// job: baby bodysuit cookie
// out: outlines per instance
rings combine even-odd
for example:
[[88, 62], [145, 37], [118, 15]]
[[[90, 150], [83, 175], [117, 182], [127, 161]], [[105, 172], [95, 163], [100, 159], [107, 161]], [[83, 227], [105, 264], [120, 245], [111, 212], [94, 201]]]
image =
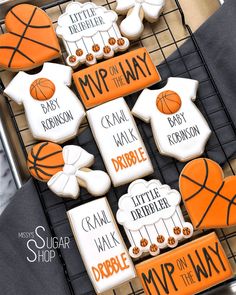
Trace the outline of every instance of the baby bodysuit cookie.
[[49, 142], [43, 142], [35, 145], [28, 154], [27, 164], [29, 171], [33, 177], [41, 181], [46, 182], [50, 190], [54, 192], [57, 195], [62, 197], [75, 199], [79, 196], [80, 190], [80, 186], [86, 188], [89, 193], [94, 196], [103, 196], [109, 189], [111, 184], [109, 176], [104, 171], [87, 169], [94, 163], [94, 156], [78, 146], [72, 145], [68, 145], [62, 148], [60, 145]]
[[6, 16], [5, 22], [7, 33], [0, 35], [0, 67], [13, 71], [28, 70], [37, 67], [45, 62], [56, 58], [61, 55], [59, 44], [50, 19], [46, 13], [41, 9], [35, 6], [28, 4], [19, 4], [11, 9]]
[[48, 140], [58, 143], [62, 143], [72, 138], [77, 135], [80, 124], [85, 115], [85, 114], [82, 104], [76, 96], [68, 87], [71, 83], [72, 71], [71, 67], [52, 63], [45, 63], [41, 72], [34, 75], [30, 75], [24, 72], [19, 72], [13, 79], [5, 89], [4, 93], [11, 98], [18, 104], [24, 104], [25, 111], [29, 126], [30, 129], [34, 138], [42, 140]]
[[116, 11], [121, 14], [127, 14], [127, 17], [121, 22], [120, 27], [122, 34], [126, 37], [131, 40], [135, 40], [141, 35], [144, 28], [143, 21], [144, 17], [148, 21], [152, 23], [156, 21], [161, 13], [165, 4], [165, 0], [117, 0], [117, 4]]
[[136, 179], [153, 173], [153, 168], [148, 154], [133, 117], [131, 114], [128, 106], [123, 98], [118, 98], [118, 99], [111, 101], [89, 110], [87, 114], [88, 121], [101, 154], [105, 165], [114, 186], [119, 186], [130, 182]]
[[178, 241], [191, 237], [193, 233], [193, 227], [191, 223], [185, 221], [180, 208], [181, 197], [178, 191], [172, 189], [167, 185], [162, 185], [159, 180], [154, 180], [147, 181], [140, 179], [133, 182], [129, 185], [128, 192], [120, 198], [118, 203], [119, 209], [116, 216], [119, 224], [123, 225], [131, 245], [129, 251], [130, 255], [134, 258], [141, 256], [143, 252], [148, 252], [154, 256], [158, 255], [162, 248], [170, 247], [172, 248], [177, 246]]
[[236, 225], [236, 176], [230, 176], [225, 178], [221, 167], [215, 162], [209, 159], [203, 158], [196, 159], [188, 163], [181, 172], [179, 183], [180, 190], [187, 210], [195, 228], [198, 229], [225, 227]]
[[144, 89], [134, 106], [132, 112], [135, 116], [148, 123], [150, 122], [154, 138], [158, 149], [161, 154], [175, 158], [181, 161], [187, 161], [201, 155], [204, 151], [205, 145], [211, 133], [211, 131], [205, 119], [193, 102], [196, 98], [196, 94], [198, 86], [198, 81], [190, 79], [180, 78], [169, 78], [166, 86], [161, 89], [155, 90]]
[[107, 10], [105, 7], [99, 6], [91, 2], [89, 2], [82, 4], [78, 2], [70, 2], [66, 8], [66, 12], [59, 17], [58, 22], [58, 26], [56, 30], [58, 36], [62, 38], [68, 55], [66, 60], [68, 65], [75, 67], [82, 63], [89, 65], [95, 64], [97, 59], [113, 57], [115, 52], [119, 51], [123, 51], [127, 49], [129, 45], [128, 39], [122, 37], [116, 22], [118, 18], [117, 14], [113, 11]]

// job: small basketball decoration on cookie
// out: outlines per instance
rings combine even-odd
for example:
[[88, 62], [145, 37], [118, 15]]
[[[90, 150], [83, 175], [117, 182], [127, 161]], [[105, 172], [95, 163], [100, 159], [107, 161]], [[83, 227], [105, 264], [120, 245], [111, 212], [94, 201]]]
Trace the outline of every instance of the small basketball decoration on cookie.
[[132, 251], [134, 255], [139, 255], [140, 251], [139, 247], [135, 246], [136, 247], [133, 247]]
[[80, 57], [81, 56], [83, 55], [83, 50], [81, 49], [77, 49], [76, 51], [76, 55]]
[[98, 52], [100, 50], [100, 46], [98, 44], [94, 44], [92, 47], [92, 49], [94, 52]]
[[168, 245], [171, 247], [175, 245], [176, 241], [174, 237], [169, 237], [168, 240]]
[[157, 242], [161, 244], [162, 243], [164, 243], [165, 239], [166, 238], [162, 235], [159, 235], [157, 238]]
[[53, 82], [46, 78], [38, 78], [31, 84], [30, 89], [30, 94], [34, 99], [44, 101], [44, 100], [48, 100], [54, 95], [55, 91], [55, 86]]
[[41, 181], [47, 182], [52, 176], [58, 172], [63, 170], [64, 163], [61, 146], [57, 144], [49, 142], [45, 142], [37, 144], [36, 144], [29, 153], [28, 155], [27, 164], [30, 174], [37, 179]]
[[183, 230], [183, 235], [185, 236], [189, 236], [191, 233], [190, 229], [188, 227], [184, 227]]
[[169, 90], [165, 91], [164, 91], [159, 94], [156, 101], [156, 105], [158, 109], [161, 113], [169, 115], [172, 114], [176, 113], [180, 108], [181, 106], [181, 99], [179, 95], [176, 92]]
[[157, 245], [155, 244], [151, 244], [149, 249], [150, 253], [151, 254], [157, 255], [155, 254], [157, 253], [159, 249]]
[[93, 54], [90, 53], [86, 55], [86, 60], [89, 62], [93, 61], [94, 57]]
[[144, 238], [142, 238], [140, 242], [141, 247], [146, 247], [148, 244], [148, 240]]
[[105, 47], [104, 45], [103, 51], [105, 54], [109, 54], [111, 51], [111, 47], [107, 45]]
[[125, 45], [125, 41], [124, 38], [120, 38], [117, 40], [117, 44], [120, 46], [124, 46]]
[[236, 225], [236, 176], [231, 176], [224, 178], [223, 172], [220, 166], [215, 162], [209, 159], [203, 158], [199, 158], [188, 163], [181, 172], [179, 183], [180, 190], [187, 210], [195, 228], [200, 229], [223, 227], [227, 227]]
[[175, 227], [174, 227], [173, 231], [175, 235], [180, 235], [181, 233], [181, 228], [177, 226]]
[[111, 45], [115, 45], [116, 43], [116, 39], [114, 37], [110, 37], [108, 41], [109, 44]]
[[68, 57], [70, 58], [69, 59], [70, 63], [75, 63], [76, 61], [76, 56], [72, 55]]

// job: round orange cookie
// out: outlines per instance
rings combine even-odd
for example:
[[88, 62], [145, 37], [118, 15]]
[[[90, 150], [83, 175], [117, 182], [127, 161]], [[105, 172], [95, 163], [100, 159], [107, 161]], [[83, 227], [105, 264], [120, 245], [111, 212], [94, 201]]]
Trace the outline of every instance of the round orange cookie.
[[62, 147], [57, 144], [49, 142], [41, 142], [43, 143], [36, 144], [28, 154], [27, 165], [31, 175], [37, 179], [41, 181], [47, 182], [54, 174], [60, 171], [62, 171], [64, 164], [64, 162], [62, 152]]
[[199, 158], [188, 163], [181, 172], [179, 183], [179, 187], [188, 212], [192, 222], [195, 228], [212, 228], [232, 226], [236, 224], [236, 176], [232, 176], [224, 178], [223, 172], [220, 166], [215, 162], [209, 159]]
[[156, 101], [156, 105], [159, 111], [164, 114], [173, 114], [177, 112], [180, 109], [181, 105], [181, 99], [179, 95], [175, 92], [170, 90], [168, 90], [161, 92], [158, 96]]
[[31, 84], [30, 89], [30, 93], [33, 98], [37, 100], [47, 100], [51, 98], [54, 95], [55, 91], [55, 86], [53, 82], [46, 78], [38, 78]]

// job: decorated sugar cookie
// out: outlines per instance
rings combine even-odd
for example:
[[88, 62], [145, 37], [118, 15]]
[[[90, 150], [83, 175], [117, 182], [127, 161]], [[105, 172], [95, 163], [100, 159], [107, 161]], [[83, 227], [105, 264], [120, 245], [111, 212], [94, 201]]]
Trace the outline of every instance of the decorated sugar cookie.
[[46, 61], [49, 61], [58, 57], [61, 56], [59, 44], [50, 19], [44, 11], [35, 6], [27, 4], [19, 4], [11, 9], [6, 16], [5, 22], [7, 33], [0, 35], [0, 67], [13, 71], [26, 70], [38, 67]]
[[97, 294], [100, 294], [111, 289], [115, 288], [129, 280], [133, 279], [136, 275], [133, 263], [129, 255], [124, 242], [118, 228], [114, 217], [112, 211], [106, 198], [101, 198], [94, 201], [78, 206], [66, 212], [71, 226], [74, 237], [84, 263], [86, 270], [95, 290]]
[[224, 178], [223, 172], [220, 166], [215, 162], [209, 159], [203, 158], [196, 159], [188, 163], [181, 172], [179, 183], [180, 190], [188, 212], [193, 224], [196, 229], [215, 228], [219, 227], [221, 228], [236, 225], [236, 176], [232, 176]]
[[128, 39], [122, 37], [116, 23], [118, 16], [114, 11], [107, 10], [105, 7], [99, 6], [91, 2], [89, 2], [82, 4], [78, 2], [70, 2], [66, 8], [66, 12], [59, 17], [58, 22], [58, 26], [56, 30], [58, 36], [62, 38], [68, 55], [67, 60], [67, 64], [75, 68], [80, 64], [85, 63], [89, 65], [95, 64], [97, 59], [113, 57], [115, 52], [119, 51], [123, 51], [127, 49], [129, 45]]
[[153, 173], [153, 169], [152, 164], [144, 144], [133, 117], [131, 114], [128, 106], [123, 98], [118, 98], [118, 99], [111, 101], [94, 108], [87, 111], [87, 116], [90, 126], [108, 172], [115, 187], [128, 183], [139, 178]]
[[52, 141], [58, 143], [62, 143], [76, 136], [80, 125], [85, 115], [85, 114], [82, 104], [76, 96], [68, 87], [71, 83], [72, 71], [70, 67], [52, 63], [45, 63], [41, 72], [34, 75], [30, 75], [24, 72], [19, 72], [13, 79], [5, 89], [4, 93], [15, 101], [16, 103], [24, 105], [26, 115], [33, 137], [37, 139]]
[[181, 197], [178, 191], [172, 189], [167, 185], [163, 185], [157, 180], [146, 181], [140, 178], [129, 185], [128, 192], [120, 198], [118, 203], [119, 209], [116, 216], [119, 224], [123, 225], [131, 245], [129, 252], [133, 258], [139, 257], [142, 253], [147, 252], [154, 256], [159, 254], [160, 249], [168, 247], [172, 248], [177, 246], [179, 240], [191, 237], [193, 233], [193, 227], [191, 223], [185, 221], [179, 205], [181, 200]]
[[72, 198], [76, 199], [79, 195], [80, 190], [80, 186], [86, 188], [89, 193], [94, 196], [103, 196], [109, 189], [111, 184], [110, 179], [104, 171], [87, 169], [94, 163], [94, 156], [78, 146], [72, 145], [68, 145], [63, 148], [57, 144], [49, 142], [41, 142], [43, 143], [36, 144], [28, 154], [27, 166], [32, 176], [41, 181], [46, 182], [51, 191], [53, 191], [56, 195], [67, 198]]
[[[136, 271], [144, 289], [145, 294], [152, 295], [190, 295], [197, 294], [231, 278], [233, 275], [233, 271], [222, 246], [216, 234], [215, 233], [211, 233], [200, 238], [194, 240], [168, 252], [151, 259], [146, 260], [136, 265]], [[218, 292], [223, 295], [228, 292]]]
[[122, 21], [120, 25], [120, 29], [123, 35], [129, 39], [134, 40], [138, 38], [141, 34], [144, 28], [143, 21], [144, 18], [151, 23], [156, 22], [163, 9], [163, 7], [165, 4], [165, 0], [117, 0], [117, 4], [116, 11], [121, 14], [127, 14], [126, 18]]
[[199, 156], [204, 152], [205, 146], [209, 138], [211, 131], [205, 119], [194, 103], [198, 86], [198, 81], [190, 79], [180, 78], [169, 78], [166, 86], [161, 89], [155, 90], [144, 89], [134, 106], [132, 112], [135, 116], [148, 123], [150, 122], [155, 142], [160, 153], [166, 156], [174, 157], [180, 161], [187, 161]]
[[125, 96], [143, 89], [143, 88], [148, 87], [160, 81], [161, 78], [146, 49], [143, 46], [142, 48], [136, 49], [113, 58], [97, 64], [92, 67], [86, 68], [78, 71], [73, 74], [73, 79], [82, 100], [87, 109], [119, 97]]

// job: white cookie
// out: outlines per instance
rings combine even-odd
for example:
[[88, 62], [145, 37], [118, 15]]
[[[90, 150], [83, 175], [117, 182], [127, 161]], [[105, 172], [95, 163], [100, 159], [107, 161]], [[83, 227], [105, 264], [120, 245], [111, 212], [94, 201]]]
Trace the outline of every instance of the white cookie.
[[85, 115], [84, 109], [81, 103], [74, 93], [67, 87], [71, 84], [72, 71], [70, 67], [52, 63], [45, 63], [42, 70], [38, 74], [30, 75], [24, 72], [19, 72], [12, 80], [3, 92], [17, 103], [24, 105], [27, 120], [33, 137], [40, 140], [46, 140], [58, 143], [62, 143], [76, 136], [80, 125]]
[[87, 111], [87, 118], [101, 154], [105, 165], [114, 186], [119, 186], [130, 182], [136, 179], [153, 173], [153, 168], [148, 154], [137, 127], [134, 119], [130, 112], [129, 108], [123, 98], [119, 98], [96, 107]]
[[128, 193], [121, 197], [118, 204], [119, 208], [116, 215], [118, 223], [123, 225], [131, 245], [129, 251], [130, 255], [134, 258], [141, 256], [145, 252], [149, 252], [153, 257], [159, 254], [161, 248], [171, 247], [172, 248], [177, 246], [179, 240], [192, 236], [193, 232], [193, 228], [192, 224], [185, 221], [179, 205], [181, 200], [181, 197], [178, 191], [172, 189], [167, 185], [162, 185], [159, 180], [144, 181], [143, 179], [139, 179], [130, 184], [128, 189]]
[[169, 78], [166, 86], [161, 89], [155, 90], [144, 89], [134, 106], [132, 112], [135, 116], [148, 123], [150, 122], [154, 138], [158, 149], [161, 154], [175, 158], [181, 161], [187, 161], [199, 156], [204, 152], [205, 146], [209, 138], [211, 131], [205, 119], [194, 103], [198, 86], [198, 81], [190, 79], [180, 78]]
[[121, 22], [120, 27], [121, 33], [130, 40], [134, 40], [140, 37], [142, 33], [144, 28], [143, 21], [144, 18], [151, 23], [156, 22], [163, 9], [163, 7], [165, 4], [165, 0], [117, 0], [117, 4], [116, 11], [121, 14], [127, 14], [126, 18]]
[[67, 213], [74, 237], [81, 255], [88, 274], [97, 294], [99, 294], [109, 290], [115, 288], [136, 276], [134, 267], [118, 228], [110, 207], [106, 198], [101, 198], [67, 211]]
[[78, 2], [70, 2], [66, 8], [66, 12], [59, 17], [58, 22], [58, 26], [56, 30], [57, 35], [62, 38], [68, 55], [66, 60], [67, 64], [75, 68], [80, 64], [85, 63], [91, 65], [96, 63], [97, 59], [113, 57], [115, 52], [119, 51], [123, 51], [127, 49], [129, 45], [128, 39], [122, 37], [116, 22], [118, 17], [114, 11], [107, 10], [105, 7], [99, 6], [91, 2], [89, 2], [82, 4]]
[[93, 196], [101, 196], [106, 194], [110, 188], [111, 184], [110, 178], [104, 171], [98, 170], [93, 171], [89, 169], [83, 169], [91, 166], [94, 161], [94, 156], [78, 146], [70, 145], [63, 148], [63, 156], [65, 164], [62, 171], [55, 174], [48, 182], [48, 186], [53, 192], [59, 196], [63, 197], [76, 198], [79, 196], [79, 184], [83, 187], [85, 187], [89, 193]]

